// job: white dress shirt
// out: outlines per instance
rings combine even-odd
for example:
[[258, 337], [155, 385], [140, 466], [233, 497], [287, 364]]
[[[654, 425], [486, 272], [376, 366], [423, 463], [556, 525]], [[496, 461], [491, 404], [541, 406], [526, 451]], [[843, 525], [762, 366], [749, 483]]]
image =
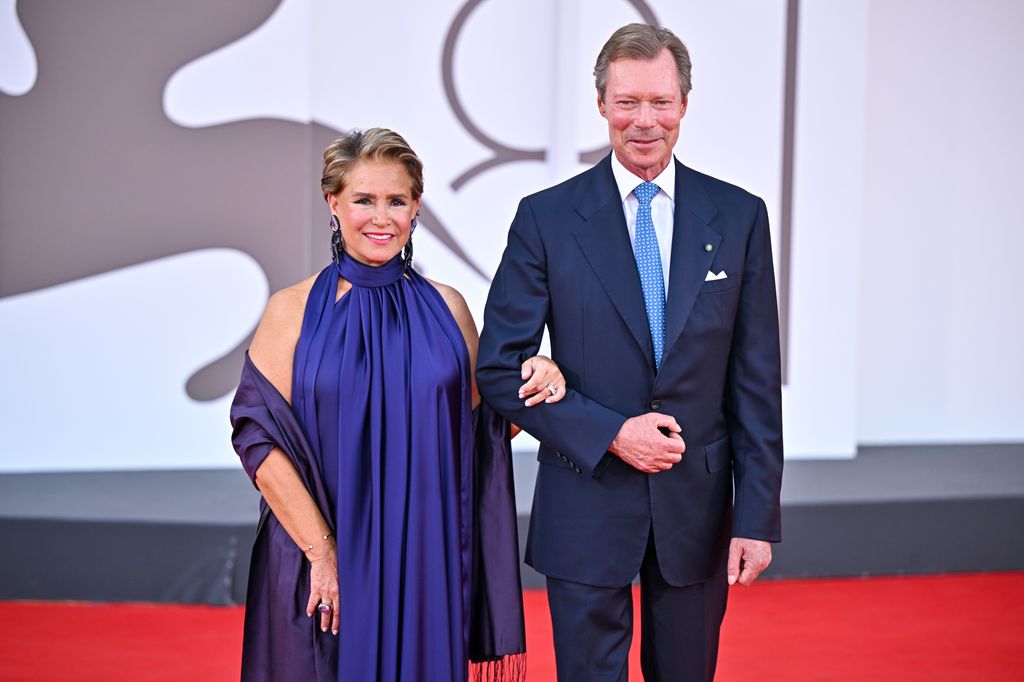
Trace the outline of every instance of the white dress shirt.
[[[651, 202], [652, 219], [658, 243], [662, 266], [666, 298], [668, 294], [671, 252], [674, 218], [675, 161], [674, 156], [662, 172], [652, 180], [660, 189]], [[629, 237], [635, 253], [636, 245], [635, 235], [636, 231], [636, 217], [639, 203], [632, 191], [645, 180], [633, 174], [621, 164], [614, 153], [611, 154], [611, 164], [613, 173], [622, 201]]]

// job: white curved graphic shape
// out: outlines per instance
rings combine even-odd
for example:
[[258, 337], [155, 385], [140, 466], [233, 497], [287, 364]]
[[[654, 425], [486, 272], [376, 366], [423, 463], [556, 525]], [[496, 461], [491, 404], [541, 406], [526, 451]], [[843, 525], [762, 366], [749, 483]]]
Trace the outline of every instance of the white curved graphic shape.
[[5, 347], [0, 359], [4, 388], [0, 395], [4, 446], [0, 451], [0, 472], [103, 469], [135, 469], [226, 467], [238, 466], [229, 442], [228, 408], [231, 396], [207, 403], [193, 402], [184, 391], [186, 378], [239, 343], [258, 321], [268, 292], [267, 278], [255, 260], [238, 250], [208, 249], [164, 258], [29, 293], [0, 299], [0, 321]]
[[181, 126], [195, 128], [259, 118], [272, 118], [308, 123], [312, 120], [311, 110], [312, 0], [285, 0], [266, 21], [251, 33], [228, 45], [187, 64], [173, 74], [166, 84], [163, 95], [163, 107], [168, 119]]
[[12, 96], [21, 96], [30, 91], [36, 82], [38, 70], [37, 60], [34, 49], [17, 15], [16, 0], [0, 0], [0, 92]]

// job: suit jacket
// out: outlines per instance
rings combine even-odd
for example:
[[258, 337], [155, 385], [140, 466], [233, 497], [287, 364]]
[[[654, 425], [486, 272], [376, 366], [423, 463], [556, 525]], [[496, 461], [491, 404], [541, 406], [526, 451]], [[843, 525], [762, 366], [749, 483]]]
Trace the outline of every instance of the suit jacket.
[[[741, 189], [676, 163], [675, 209], [663, 359], [657, 373], [641, 285], [609, 156], [592, 169], [521, 201], [487, 300], [477, 371], [479, 389], [487, 402], [542, 442], [526, 555], [527, 563], [548, 576], [599, 586], [624, 586], [637, 575], [653, 525], [660, 568], [670, 585], [699, 583], [723, 569], [730, 536], [779, 541], [782, 450], [779, 327], [768, 219], [764, 202]], [[651, 411], [672, 414], [681, 426], [686, 448], [682, 461], [667, 472], [645, 475], [606, 451], [625, 419]], [[517, 395], [521, 362], [537, 352], [546, 324], [553, 356], [567, 379], [567, 391], [560, 403], [524, 408]], [[705, 282], [707, 273], [725, 270], [727, 278]]]

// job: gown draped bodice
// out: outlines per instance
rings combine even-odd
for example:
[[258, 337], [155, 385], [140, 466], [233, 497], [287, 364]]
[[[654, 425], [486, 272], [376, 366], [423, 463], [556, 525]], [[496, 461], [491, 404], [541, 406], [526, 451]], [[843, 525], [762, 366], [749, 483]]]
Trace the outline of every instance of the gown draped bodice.
[[[341, 629], [339, 636], [339, 680], [361, 680], [444, 682], [465, 679], [469, 553], [463, 526], [470, 512], [468, 496], [472, 446], [471, 388], [467, 349], [459, 327], [438, 291], [414, 270], [406, 269], [398, 256], [382, 266], [368, 266], [346, 256], [321, 271], [310, 292], [294, 357], [292, 405], [320, 468], [337, 530]], [[340, 278], [352, 287], [338, 298]]]

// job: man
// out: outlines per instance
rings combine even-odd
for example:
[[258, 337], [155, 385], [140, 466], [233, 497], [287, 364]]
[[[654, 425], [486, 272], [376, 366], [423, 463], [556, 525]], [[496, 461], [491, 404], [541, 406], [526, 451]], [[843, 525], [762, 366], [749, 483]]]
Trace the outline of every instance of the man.
[[[750, 584], [771, 560], [770, 542], [779, 541], [782, 446], [778, 318], [768, 221], [763, 200], [676, 162], [672, 155], [690, 92], [690, 60], [684, 44], [667, 29], [635, 24], [618, 29], [603, 47], [595, 67], [598, 109], [607, 122], [613, 153], [587, 172], [522, 200], [488, 298], [476, 377], [482, 394], [492, 405], [541, 441], [526, 562], [547, 576], [559, 681], [627, 680], [627, 659], [632, 627], [632, 581], [639, 572], [642, 622], [641, 662], [646, 680], [711, 680], [729, 583]], [[519, 396], [521, 363], [536, 352], [547, 325], [553, 355], [567, 379], [567, 393], [560, 403], [526, 408]]]

